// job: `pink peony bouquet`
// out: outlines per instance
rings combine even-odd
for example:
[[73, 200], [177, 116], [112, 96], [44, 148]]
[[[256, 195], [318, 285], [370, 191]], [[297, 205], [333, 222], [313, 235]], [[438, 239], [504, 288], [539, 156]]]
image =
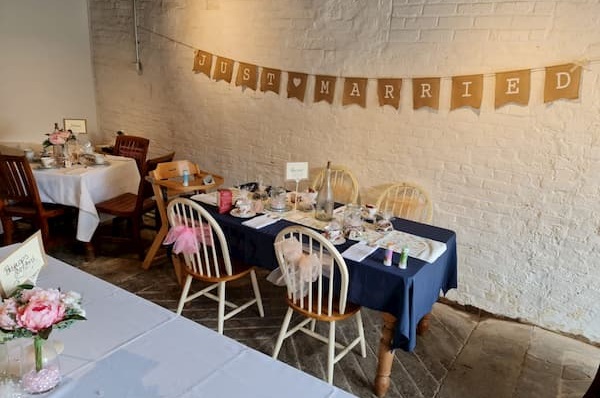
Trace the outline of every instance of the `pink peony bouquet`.
[[36, 348], [36, 371], [42, 368], [41, 354], [37, 349], [39, 345], [41, 351], [41, 340], [47, 340], [53, 328], [62, 329], [67, 327], [77, 320], [85, 320], [85, 312], [81, 306], [81, 295], [72, 291], [64, 293], [57, 289], [44, 289], [30, 285], [20, 285], [11, 296], [3, 300], [0, 304], [0, 344], [15, 338], [33, 337]]
[[55, 131], [51, 133], [47, 133], [48, 138], [43, 142], [43, 147], [45, 148], [51, 145], [61, 145], [66, 144], [67, 141], [72, 138], [72, 131], [70, 130], [65, 131], [63, 130], [55, 129]]

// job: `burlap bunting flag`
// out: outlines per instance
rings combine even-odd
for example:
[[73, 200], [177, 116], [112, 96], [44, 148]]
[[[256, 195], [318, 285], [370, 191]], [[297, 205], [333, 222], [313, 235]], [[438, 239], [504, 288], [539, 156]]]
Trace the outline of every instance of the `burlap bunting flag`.
[[277, 69], [264, 68], [262, 69], [260, 90], [264, 92], [269, 91], [279, 94], [280, 90], [281, 75], [281, 71]]
[[418, 109], [422, 107], [429, 107], [436, 110], [439, 109], [440, 79], [441, 78], [413, 78], [413, 109]]
[[380, 106], [389, 105], [397, 109], [399, 108], [400, 94], [402, 83], [402, 79], [378, 79], [378, 97]]
[[304, 73], [288, 72], [288, 79], [287, 86], [288, 98], [295, 98], [304, 103], [304, 99], [306, 88], [308, 75]]
[[466, 106], [469, 106], [475, 109], [480, 109], [481, 105], [483, 89], [483, 75], [479, 74], [480, 75], [458, 76], [454, 76], [452, 79], [451, 110]]
[[230, 59], [221, 57], [217, 57], [216, 64], [213, 73], [213, 79], [217, 81], [221, 80], [225, 80], [229, 83], [231, 83], [233, 71], [234, 61]]
[[514, 103], [522, 105], [528, 105], [530, 94], [530, 77], [531, 73], [529, 69], [526, 70], [521, 70], [497, 73], [495, 77], [495, 107], [496, 109], [508, 103]]
[[196, 73], [202, 73], [209, 77], [210, 77], [210, 73], [212, 64], [212, 54], [200, 50], [196, 50], [194, 61], [193, 71]]
[[314, 103], [315, 102], [325, 101], [332, 105], [334, 96], [337, 78], [333, 76], [329, 76], [317, 75], [315, 78]]
[[545, 72], [544, 102], [546, 103], [560, 99], [577, 99], [579, 96], [579, 89], [581, 74], [581, 67], [571, 63], [557, 66], [546, 67]]
[[258, 71], [258, 67], [255, 65], [243, 63], [239, 63], [238, 71], [236, 81], [236, 86], [241, 86], [250, 88], [255, 91], [257, 87]]
[[344, 85], [342, 103], [344, 105], [356, 104], [364, 108], [366, 107], [367, 84], [368, 78], [344, 78]]

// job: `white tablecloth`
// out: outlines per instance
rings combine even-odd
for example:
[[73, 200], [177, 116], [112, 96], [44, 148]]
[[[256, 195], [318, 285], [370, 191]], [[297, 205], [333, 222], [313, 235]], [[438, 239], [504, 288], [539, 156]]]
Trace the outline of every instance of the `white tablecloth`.
[[37, 184], [42, 202], [61, 204], [79, 208], [79, 213], [76, 238], [81, 241], [86, 242], [90, 241], [99, 223], [99, 216], [95, 204], [127, 192], [137, 194], [140, 178], [135, 161], [130, 158], [111, 156], [107, 156], [108, 165], [99, 165], [85, 167], [81, 166], [75, 166], [71, 168], [49, 169], [42, 169], [34, 168], [33, 171]]
[[[78, 321], [68, 329], [53, 331], [50, 338], [63, 342], [65, 348], [60, 357], [63, 381], [53, 392], [44, 396], [78, 398], [95, 397], [144, 398], [162, 397], [259, 398], [325, 398], [353, 397], [354, 396], [311, 376], [176, 314], [53, 258], [49, 258], [49, 264], [40, 274], [37, 285], [43, 287], [61, 287], [63, 291], [74, 290], [83, 294], [83, 306], [87, 313], [88, 321]], [[13, 248], [0, 248], [0, 258], [4, 257]]]

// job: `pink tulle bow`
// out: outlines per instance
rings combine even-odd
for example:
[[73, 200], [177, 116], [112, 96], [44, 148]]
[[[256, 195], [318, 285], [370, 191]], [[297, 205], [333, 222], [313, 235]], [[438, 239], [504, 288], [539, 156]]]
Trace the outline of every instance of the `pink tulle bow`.
[[179, 225], [171, 227], [163, 243], [165, 245], [174, 244], [173, 251], [176, 254], [182, 253], [187, 254], [194, 254], [198, 249], [198, 244], [204, 244], [208, 246], [213, 246], [212, 231], [210, 225], [204, 225], [201, 227], [191, 227], [184, 225]]

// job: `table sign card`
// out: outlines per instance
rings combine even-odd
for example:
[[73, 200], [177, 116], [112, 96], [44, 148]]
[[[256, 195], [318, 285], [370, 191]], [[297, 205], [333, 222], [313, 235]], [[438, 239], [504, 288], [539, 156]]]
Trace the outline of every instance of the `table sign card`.
[[40, 230], [24, 242], [13, 252], [10, 255], [0, 262], [0, 293], [4, 299], [9, 296], [20, 284], [29, 283], [35, 284], [38, 275], [43, 266], [47, 263], [46, 255], [44, 251]]
[[308, 179], [308, 162], [287, 162], [286, 165], [286, 180], [291, 180], [298, 181]]
[[308, 179], [308, 162], [286, 162], [286, 180], [293, 180], [296, 182], [295, 193], [296, 198], [294, 201], [294, 211], [297, 207], [298, 197], [298, 186], [300, 180]]

